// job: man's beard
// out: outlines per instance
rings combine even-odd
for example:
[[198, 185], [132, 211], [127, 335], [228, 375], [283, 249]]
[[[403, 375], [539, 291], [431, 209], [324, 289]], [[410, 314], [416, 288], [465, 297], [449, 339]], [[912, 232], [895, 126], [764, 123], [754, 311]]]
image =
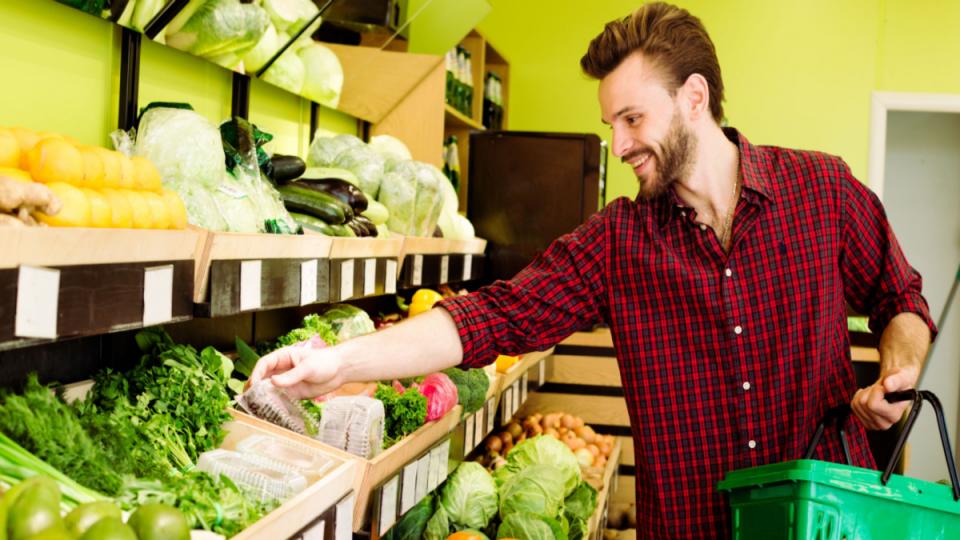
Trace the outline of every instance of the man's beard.
[[[656, 198], [665, 193], [673, 183], [686, 179], [691, 173], [694, 163], [694, 157], [697, 141], [692, 132], [683, 124], [680, 114], [675, 111], [671, 121], [669, 130], [661, 145], [661, 154], [651, 151], [656, 159], [656, 166], [654, 174], [638, 175], [639, 185], [639, 196], [646, 201]], [[624, 161], [629, 161], [642, 151], [626, 157]]]

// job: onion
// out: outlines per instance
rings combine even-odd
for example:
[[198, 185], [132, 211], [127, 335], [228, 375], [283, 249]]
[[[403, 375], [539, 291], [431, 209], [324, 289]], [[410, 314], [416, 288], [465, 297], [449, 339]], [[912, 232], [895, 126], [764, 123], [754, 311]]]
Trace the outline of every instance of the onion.
[[596, 458], [593, 462], [593, 466], [595, 467], [602, 468], [606, 466], [607, 461], [607, 457], [602, 455]]
[[501, 439], [496, 436], [494, 436], [487, 439], [486, 446], [487, 450], [493, 452], [499, 452], [503, 447]]
[[601, 454], [598, 447], [594, 444], [588, 444], [586, 447], [594, 456], [595, 457]]
[[543, 434], [546, 435], [553, 437], [559, 440], [560, 436], [556, 429], [549, 427], [548, 427], [544, 429]]
[[564, 428], [568, 429], [572, 429], [576, 427], [576, 421], [573, 416], [569, 414], [566, 414], [561, 417], [561, 423]]
[[508, 445], [512, 446], [513, 442], [513, 436], [508, 432], [504, 432], [500, 434], [500, 437], [504, 447], [508, 446]]
[[577, 434], [582, 438], [589, 444], [596, 442], [597, 436], [590, 426], [583, 426], [576, 429]]
[[589, 467], [594, 461], [594, 456], [587, 450], [582, 448], [574, 452], [574, 456], [575, 455], [579, 464], [584, 467]]

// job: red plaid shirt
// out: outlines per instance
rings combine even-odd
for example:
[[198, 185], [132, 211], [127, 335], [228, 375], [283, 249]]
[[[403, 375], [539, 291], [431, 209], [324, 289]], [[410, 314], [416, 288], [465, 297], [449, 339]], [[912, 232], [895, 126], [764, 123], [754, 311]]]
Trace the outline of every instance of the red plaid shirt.
[[[850, 400], [856, 390], [846, 324], [846, 302], [870, 316], [872, 329], [878, 333], [899, 312], [916, 312], [933, 329], [917, 272], [908, 265], [876, 196], [853, 177], [843, 161], [830, 155], [754, 145], [730, 128], [726, 135], [739, 146], [743, 189], [736, 210], [731, 252], [726, 255], [712, 230], [698, 225], [696, 212], [671, 192], [652, 201], [617, 199], [571, 234], [558, 239], [538, 258], [511, 281], [499, 281], [471, 295], [442, 302], [456, 322], [463, 345], [465, 368], [491, 363], [497, 353], [514, 354], [550, 348], [573, 332], [603, 321], [611, 327], [635, 442], [638, 530], [640, 538], [729, 538], [729, 510], [716, 486], [726, 471], [800, 458], [825, 410]], [[855, 420], [848, 428], [854, 465], [874, 468], [863, 427]], [[839, 437], [830, 429], [815, 458], [843, 462]]]

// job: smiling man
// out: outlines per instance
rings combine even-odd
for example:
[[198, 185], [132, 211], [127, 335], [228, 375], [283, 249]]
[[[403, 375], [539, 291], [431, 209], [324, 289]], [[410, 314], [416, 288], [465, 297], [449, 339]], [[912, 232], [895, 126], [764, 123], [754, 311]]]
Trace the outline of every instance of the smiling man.
[[[715, 485], [728, 470], [800, 458], [818, 422], [828, 408], [850, 402], [857, 417], [848, 428], [854, 465], [874, 468], [864, 429], [886, 429], [902, 415], [905, 405], [886, 403], [884, 392], [913, 387], [934, 328], [921, 292], [921, 277], [907, 264], [877, 197], [853, 177], [843, 160], [827, 154], [753, 145], [735, 129], [721, 128], [723, 85], [714, 46], [701, 22], [683, 9], [655, 2], [607, 25], [580, 62], [585, 72], [598, 80], [602, 120], [611, 127], [614, 154], [635, 170], [640, 185], [637, 199], [617, 199], [575, 231], [555, 241], [546, 252], [510, 281], [500, 281], [469, 296], [445, 300], [435, 309], [398, 326], [327, 349], [284, 349], [262, 359], [253, 380], [269, 376], [299, 396], [315, 396], [349, 382], [412, 376], [453, 366], [476, 367], [492, 362], [497, 353], [512, 354], [549, 348], [573, 332], [603, 321], [611, 328], [632, 426], [636, 464], [639, 538], [729, 538], [729, 512]], [[881, 376], [870, 388], [856, 389], [846, 326], [846, 303], [870, 315], [872, 328], [880, 334]], [[814, 457], [834, 461], [843, 460], [840, 439], [830, 432]]]

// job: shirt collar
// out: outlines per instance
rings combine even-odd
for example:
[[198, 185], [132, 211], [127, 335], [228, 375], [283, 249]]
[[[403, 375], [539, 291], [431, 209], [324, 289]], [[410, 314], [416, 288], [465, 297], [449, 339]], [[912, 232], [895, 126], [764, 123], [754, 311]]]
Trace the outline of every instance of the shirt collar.
[[[751, 193], [755, 193], [772, 202], [774, 194], [771, 188], [770, 181], [765, 172], [770, 170], [769, 160], [758, 148], [751, 144], [744, 135], [734, 128], [726, 126], [723, 131], [727, 138], [738, 146], [740, 157], [740, 170], [744, 197], [751, 199]], [[665, 227], [670, 221], [674, 215], [690, 210], [689, 206], [679, 197], [673, 189], [669, 190], [652, 201], [655, 207], [655, 214], [661, 228]]]

